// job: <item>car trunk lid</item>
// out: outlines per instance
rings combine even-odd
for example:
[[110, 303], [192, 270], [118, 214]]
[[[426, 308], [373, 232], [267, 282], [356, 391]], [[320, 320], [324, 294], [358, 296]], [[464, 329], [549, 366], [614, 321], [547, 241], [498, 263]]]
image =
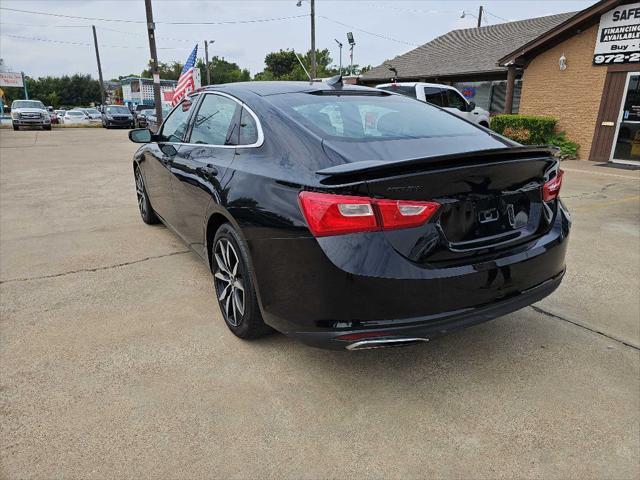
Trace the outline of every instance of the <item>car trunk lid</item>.
[[554, 174], [558, 161], [553, 157], [554, 149], [547, 147], [505, 147], [392, 161], [378, 160], [366, 160], [338, 165], [316, 172], [324, 178], [320, 182], [327, 185], [341, 185], [364, 182], [371, 197], [399, 200], [435, 201], [441, 204], [436, 216], [426, 225], [397, 232], [388, 232], [387, 236], [398, 248], [415, 261], [426, 262], [464, 257], [480, 251], [529, 239], [549, 228], [551, 218], [550, 207], [544, 205], [541, 190], [543, 184]]

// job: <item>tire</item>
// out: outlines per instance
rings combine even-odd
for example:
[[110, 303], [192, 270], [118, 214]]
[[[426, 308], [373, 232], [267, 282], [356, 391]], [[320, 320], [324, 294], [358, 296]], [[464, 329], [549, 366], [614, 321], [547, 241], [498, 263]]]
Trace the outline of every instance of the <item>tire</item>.
[[14, 131], [18, 131], [19, 130], [19, 126], [15, 124], [13, 124], [13, 129]]
[[159, 223], [159, 220], [152, 207], [147, 194], [144, 179], [139, 168], [136, 168], [134, 174], [138, 204], [141, 217], [144, 223], [151, 225]]
[[237, 232], [229, 223], [225, 223], [216, 231], [211, 252], [211, 267], [214, 278], [214, 286], [217, 300], [227, 327], [238, 337], [244, 339], [258, 338], [272, 332], [271, 328], [264, 323], [259, 307], [252, 279], [253, 275], [252, 263], [246, 245]]
[[43, 129], [49, 131], [53, 130], [52, 129], [52, 126], [50, 125], [47, 125], [43, 126]]

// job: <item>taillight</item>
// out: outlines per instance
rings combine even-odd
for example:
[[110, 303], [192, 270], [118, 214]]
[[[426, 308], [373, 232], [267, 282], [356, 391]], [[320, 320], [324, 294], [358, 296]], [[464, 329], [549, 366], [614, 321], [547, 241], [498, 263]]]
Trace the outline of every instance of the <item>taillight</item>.
[[545, 183], [542, 188], [543, 198], [544, 202], [550, 202], [558, 197], [562, 185], [562, 181], [564, 173], [562, 169], [558, 169], [555, 177]]
[[374, 200], [375, 204], [378, 208], [381, 217], [383, 229], [387, 230], [414, 227], [424, 224], [435, 212], [438, 208], [439, 204], [435, 202], [421, 202], [393, 200]]
[[304, 191], [299, 194], [300, 206], [312, 233], [317, 237], [360, 232], [364, 232], [414, 227], [422, 225], [435, 213], [439, 206], [437, 202], [422, 202], [397, 200], [375, 199], [367, 197], [340, 195]]

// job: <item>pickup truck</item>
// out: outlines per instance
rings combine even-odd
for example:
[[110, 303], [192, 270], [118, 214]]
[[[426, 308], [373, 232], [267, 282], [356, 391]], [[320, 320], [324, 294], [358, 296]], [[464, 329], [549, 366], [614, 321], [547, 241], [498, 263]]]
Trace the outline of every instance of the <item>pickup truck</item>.
[[489, 112], [466, 100], [457, 89], [448, 85], [419, 82], [397, 82], [379, 85], [376, 88], [409, 96], [418, 100], [432, 104], [442, 108], [460, 117], [478, 125], [489, 128]]
[[51, 117], [45, 105], [40, 100], [13, 100], [11, 107], [11, 115], [13, 127], [14, 130], [19, 130], [19, 127], [24, 126], [36, 126], [41, 127], [45, 130], [51, 130]]

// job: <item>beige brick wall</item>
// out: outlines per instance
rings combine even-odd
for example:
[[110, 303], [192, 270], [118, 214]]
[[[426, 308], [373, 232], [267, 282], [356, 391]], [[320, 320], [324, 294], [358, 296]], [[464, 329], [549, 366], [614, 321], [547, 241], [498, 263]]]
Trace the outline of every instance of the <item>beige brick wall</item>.
[[[580, 144], [579, 155], [581, 159], [588, 159], [607, 70], [606, 66], [592, 66], [592, 60], [598, 25], [593, 26], [535, 57], [524, 71], [522, 93], [519, 113], [534, 115], [549, 115], [558, 119], [558, 130], [566, 132], [568, 138]], [[564, 54], [567, 60], [567, 69], [560, 72], [558, 60]]]

